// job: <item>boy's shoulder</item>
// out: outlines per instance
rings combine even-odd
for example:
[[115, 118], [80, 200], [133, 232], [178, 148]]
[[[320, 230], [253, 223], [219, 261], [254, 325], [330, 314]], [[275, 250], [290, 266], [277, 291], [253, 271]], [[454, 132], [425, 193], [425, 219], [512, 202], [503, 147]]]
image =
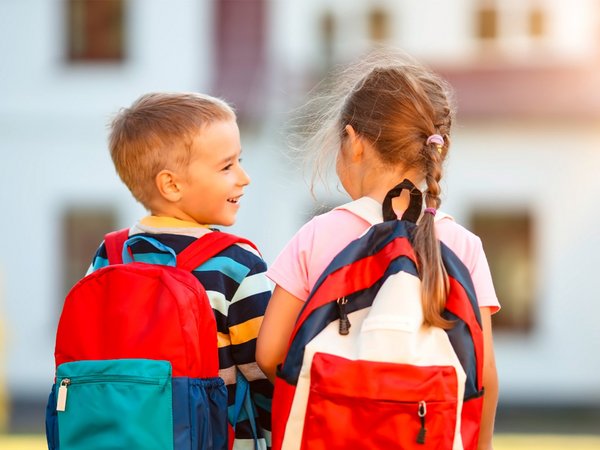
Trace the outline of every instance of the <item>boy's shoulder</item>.
[[[168, 217], [158, 217], [150, 216], [142, 219], [135, 224], [130, 230], [130, 237], [137, 235], [144, 235], [156, 238], [173, 249], [176, 253], [180, 253], [184, 249], [198, 239], [210, 233], [222, 233], [218, 230]], [[238, 242], [222, 252], [237, 260], [238, 258], [242, 261], [251, 261], [262, 260], [260, 253], [250, 245], [240, 242]], [[242, 236], [237, 237], [247, 239]]]
[[[250, 269], [258, 265], [266, 265], [258, 249], [244, 242], [238, 242], [228, 247], [219, 254], [218, 257], [228, 258], [235, 261], [236, 263], [245, 265]], [[217, 233], [220, 231], [212, 231]]]
[[[180, 253], [197, 240], [211, 233], [218, 233], [222, 231], [205, 228], [183, 228], [148, 226], [142, 225], [138, 223], [129, 229], [128, 245], [136, 261], [135, 255], [139, 255], [145, 262], [164, 263], [162, 255], [176, 255]], [[244, 266], [251, 272], [255, 268], [263, 271], [266, 265], [259, 251], [251, 245], [244, 242], [238, 242], [221, 251], [212, 260], [212, 265], [227, 265], [231, 261]], [[92, 264], [92, 270], [97, 269], [108, 264], [107, 252], [104, 240], [96, 252]]]
[[[227, 263], [222, 259], [228, 259], [251, 268], [263, 261], [259, 251], [250, 245], [244, 242], [237, 242], [232, 245], [219, 252], [214, 258], [220, 258], [223, 263]], [[170, 232], [152, 233], [147, 232], [131, 235], [129, 237], [142, 236], [154, 239], [169, 248], [173, 250], [175, 254], [179, 254], [198, 239], [202, 239], [206, 235], [210, 233], [222, 233], [217, 230], [212, 230], [199, 237], [183, 234], [174, 234]], [[153, 246], [151, 242], [141, 241], [136, 249], [140, 251], [151, 251]], [[216, 264], [220, 261], [217, 259]]]

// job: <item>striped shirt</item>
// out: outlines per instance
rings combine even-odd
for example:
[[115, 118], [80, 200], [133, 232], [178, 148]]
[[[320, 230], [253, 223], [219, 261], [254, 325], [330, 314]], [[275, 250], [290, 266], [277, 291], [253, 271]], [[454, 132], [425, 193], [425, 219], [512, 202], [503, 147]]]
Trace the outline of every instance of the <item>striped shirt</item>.
[[[271, 403], [273, 388], [255, 362], [256, 339], [271, 292], [271, 284], [265, 276], [266, 264], [253, 248], [244, 244], [236, 244], [224, 250], [195, 269], [193, 273], [205, 289], [215, 315], [218, 336], [219, 374], [225, 382], [228, 392], [228, 412], [231, 420], [237, 393], [242, 390], [242, 384], [248, 384], [254, 410], [249, 415], [247, 408], [243, 408], [235, 425], [234, 450], [255, 450], [253, 429], [258, 436], [258, 449], [270, 448], [271, 442]], [[138, 240], [129, 245], [134, 261], [158, 264], [174, 264], [175, 256], [200, 236], [213, 231], [206, 227], [172, 218], [149, 216], [140, 221], [130, 229], [129, 236], [140, 236], [150, 237], [159, 242], [160, 249], [146, 240]], [[106, 250], [103, 242], [93, 260], [88, 273], [108, 265]]]

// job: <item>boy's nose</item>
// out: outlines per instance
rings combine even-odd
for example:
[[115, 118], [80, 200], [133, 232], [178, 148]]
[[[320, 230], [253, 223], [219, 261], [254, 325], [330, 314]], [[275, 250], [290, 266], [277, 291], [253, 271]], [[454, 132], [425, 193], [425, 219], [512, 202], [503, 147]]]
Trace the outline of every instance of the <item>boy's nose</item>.
[[251, 180], [249, 176], [242, 166], [240, 166], [239, 169], [239, 184], [243, 186], [245, 186], [249, 184]]

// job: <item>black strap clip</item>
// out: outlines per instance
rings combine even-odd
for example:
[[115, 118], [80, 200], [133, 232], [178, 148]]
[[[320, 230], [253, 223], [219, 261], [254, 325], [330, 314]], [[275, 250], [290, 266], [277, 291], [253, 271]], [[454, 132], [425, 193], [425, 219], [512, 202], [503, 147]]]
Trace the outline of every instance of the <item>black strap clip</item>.
[[410, 194], [410, 199], [408, 207], [402, 216], [401, 220], [407, 220], [415, 224], [421, 214], [423, 198], [422, 193], [410, 180], [404, 179], [403, 181], [388, 192], [383, 202], [383, 221], [397, 220], [398, 218], [392, 207], [392, 200], [400, 195], [403, 190], [409, 190]]

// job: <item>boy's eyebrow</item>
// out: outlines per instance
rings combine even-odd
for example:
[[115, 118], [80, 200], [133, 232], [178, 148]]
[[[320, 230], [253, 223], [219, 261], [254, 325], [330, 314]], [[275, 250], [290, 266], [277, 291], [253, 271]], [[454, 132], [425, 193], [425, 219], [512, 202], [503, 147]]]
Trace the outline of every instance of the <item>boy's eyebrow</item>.
[[232, 160], [240, 158], [242, 154], [243, 149], [240, 149], [240, 151], [238, 153], [225, 157], [221, 160], [220, 160], [219, 164], [223, 164], [228, 162]]

